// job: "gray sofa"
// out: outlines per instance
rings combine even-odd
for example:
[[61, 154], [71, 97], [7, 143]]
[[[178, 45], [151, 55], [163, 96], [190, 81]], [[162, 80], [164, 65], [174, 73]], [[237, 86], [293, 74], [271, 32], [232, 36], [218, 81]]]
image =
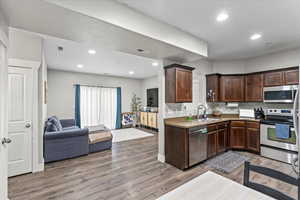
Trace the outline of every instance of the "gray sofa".
[[[47, 120], [45, 128], [44, 141], [44, 158], [46, 163], [56, 161], [62, 160], [88, 154], [89, 152], [89, 141], [88, 137], [89, 131], [87, 128], [81, 129], [75, 126], [75, 120], [71, 119], [63, 120], [58, 120], [54, 121], [54, 123], [59, 123], [54, 125], [53, 122], [53, 118], [57, 119], [56, 117], [52, 117]], [[59, 127], [60, 129], [56, 128]]]

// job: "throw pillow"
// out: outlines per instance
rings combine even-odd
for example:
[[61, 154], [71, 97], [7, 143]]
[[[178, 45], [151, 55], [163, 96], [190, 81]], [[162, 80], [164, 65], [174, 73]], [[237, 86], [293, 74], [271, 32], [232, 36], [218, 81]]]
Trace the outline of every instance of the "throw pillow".
[[46, 132], [57, 132], [58, 130], [56, 126], [52, 123], [49, 121], [48, 121], [46, 125]]
[[53, 116], [49, 118], [48, 121], [51, 122], [55, 127], [56, 125], [57, 131], [62, 131], [63, 129], [59, 119], [55, 116]]

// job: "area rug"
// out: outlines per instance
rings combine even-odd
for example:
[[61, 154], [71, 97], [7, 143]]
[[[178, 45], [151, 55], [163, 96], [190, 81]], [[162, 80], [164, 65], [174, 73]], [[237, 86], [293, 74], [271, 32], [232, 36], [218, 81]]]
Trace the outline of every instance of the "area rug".
[[129, 128], [125, 129], [120, 129], [111, 131], [113, 136], [113, 143], [115, 143], [125, 141], [137, 139], [153, 136], [153, 134], [148, 133], [141, 130], [140, 130], [133, 128]]
[[226, 152], [212, 159], [208, 160], [205, 164], [209, 165], [207, 166], [209, 167], [220, 171], [226, 173], [230, 173], [237, 168], [244, 164], [244, 162], [249, 160], [250, 158], [239, 153], [231, 151]]

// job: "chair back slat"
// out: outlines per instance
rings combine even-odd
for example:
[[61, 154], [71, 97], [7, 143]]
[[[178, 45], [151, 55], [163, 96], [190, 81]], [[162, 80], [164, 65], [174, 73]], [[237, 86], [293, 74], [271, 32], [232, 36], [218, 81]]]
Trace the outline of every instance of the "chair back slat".
[[268, 176], [275, 179], [285, 182], [298, 187], [298, 195], [300, 198], [300, 193], [299, 189], [300, 183], [300, 179], [295, 178], [291, 176], [285, 174], [276, 170], [264, 167], [251, 165], [250, 162], [245, 161], [244, 176], [244, 185], [248, 187], [258, 191], [279, 200], [296, 200], [292, 198], [281, 192], [274, 189], [261, 184], [255, 183], [250, 181], [250, 171], [251, 171]]

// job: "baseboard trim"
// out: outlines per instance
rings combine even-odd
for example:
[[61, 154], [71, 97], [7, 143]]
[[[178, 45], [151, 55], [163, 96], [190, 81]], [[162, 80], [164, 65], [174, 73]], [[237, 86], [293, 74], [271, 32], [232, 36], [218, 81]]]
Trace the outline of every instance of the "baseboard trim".
[[33, 168], [33, 173], [44, 171], [44, 162], [37, 164], [35, 168], [34, 170]]
[[159, 161], [165, 163], [165, 155], [158, 154], [158, 158], [157, 156], [158, 160]]

